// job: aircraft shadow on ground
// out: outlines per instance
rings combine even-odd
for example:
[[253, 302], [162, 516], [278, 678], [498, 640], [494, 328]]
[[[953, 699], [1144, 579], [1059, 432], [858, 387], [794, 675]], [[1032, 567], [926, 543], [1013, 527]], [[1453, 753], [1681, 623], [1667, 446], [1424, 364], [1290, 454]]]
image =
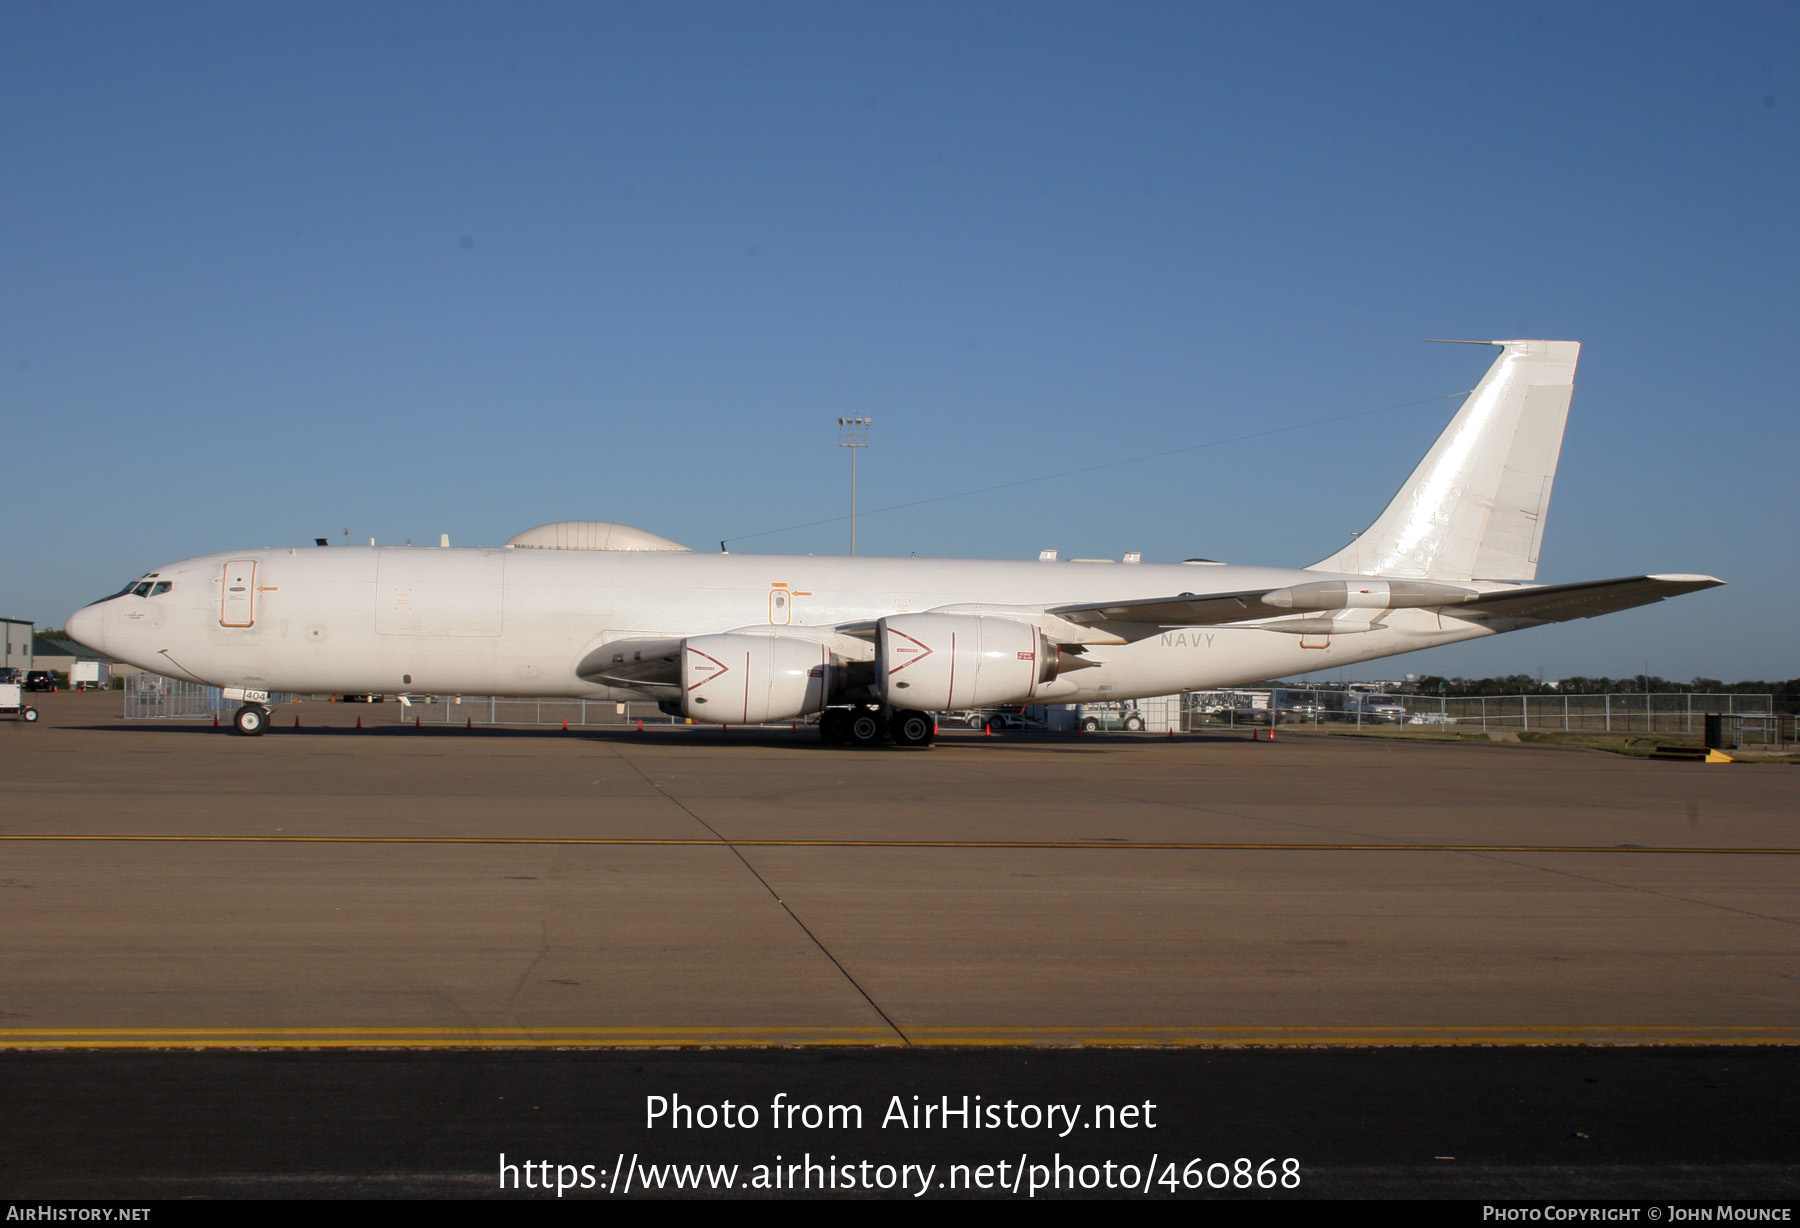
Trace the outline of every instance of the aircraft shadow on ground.
[[[425, 738], [475, 738], [517, 740], [577, 739], [620, 743], [677, 738], [690, 745], [729, 746], [769, 746], [818, 745], [818, 731], [809, 725], [787, 730], [767, 728], [726, 729], [660, 725], [644, 727], [597, 728], [523, 727], [442, 724], [415, 726], [410, 724], [386, 723], [358, 727], [319, 723], [283, 723], [278, 712], [264, 737], [421, 739]], [[939, 736], [936, 744], [960, 749], [1097, 749], [1105, 745], [1149, 747], [1248, 742], [1245, 733], [1224, 731], [1195, 733], [1083, 736], [1058, 732], [1018, 732], [989, 736], [976, 732], [950, 731]], [[122, 732], [138, 735], [238, 737], [228, 724], [107, 722], [59, 726], [93, 732]], [[931, 749], [884, 746], [872, 749]]]

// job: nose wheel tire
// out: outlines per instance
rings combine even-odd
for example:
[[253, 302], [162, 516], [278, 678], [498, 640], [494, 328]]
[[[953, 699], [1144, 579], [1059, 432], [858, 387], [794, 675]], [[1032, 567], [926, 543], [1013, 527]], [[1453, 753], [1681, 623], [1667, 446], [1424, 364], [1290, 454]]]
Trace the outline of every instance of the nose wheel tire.
[[899, 746], [925, 746], [930, 744], [934, 730], [932, 718], [926, 713], [910, 710], [901, 710], [892, 716], [889, 727], [890, 737]]
[[258, 705], [251, 704], [240, 708], [234, 716], [233, 721], [235, 732], [244, 736], [259, 736], [265, 732], [269, 725], [269, 714], [267, 710]]

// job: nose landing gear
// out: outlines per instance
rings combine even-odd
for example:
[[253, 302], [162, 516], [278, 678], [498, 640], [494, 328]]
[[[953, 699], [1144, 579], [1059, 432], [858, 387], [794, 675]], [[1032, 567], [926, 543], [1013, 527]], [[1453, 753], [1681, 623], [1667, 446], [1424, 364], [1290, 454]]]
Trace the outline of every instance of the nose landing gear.
[[265, 732], [269, 725], [270, 715], [267, 709], [258, 704], [247, 704], [237, 710], [233, 718], [233, 725], [235, 733], [245, 736], [259, 736]]

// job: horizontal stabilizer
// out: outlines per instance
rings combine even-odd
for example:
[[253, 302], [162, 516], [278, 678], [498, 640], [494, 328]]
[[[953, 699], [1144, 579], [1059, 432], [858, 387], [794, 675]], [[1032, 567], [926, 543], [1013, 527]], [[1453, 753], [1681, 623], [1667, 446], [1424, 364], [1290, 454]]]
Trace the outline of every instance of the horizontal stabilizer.
[[1569, 584], [1505, 590], [1485, 594], [1448, 612], [1460, 618], [1529, 620], [1535, 622], [1556, 622], [1593, 617], [1660, 601], [1675, 596], [1722, 585], [1724, 581], [1703, 575], [1649, 575]]

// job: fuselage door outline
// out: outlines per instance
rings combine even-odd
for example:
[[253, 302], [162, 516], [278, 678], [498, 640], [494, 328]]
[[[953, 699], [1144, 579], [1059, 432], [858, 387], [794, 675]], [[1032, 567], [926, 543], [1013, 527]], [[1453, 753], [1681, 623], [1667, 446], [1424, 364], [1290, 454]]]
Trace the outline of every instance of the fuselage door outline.
[[248, 628], [254, 626], [257, 563], [253, 560], [230, 560], [224, 567], [221, 582], [221, 603], [220, 624], [225, 627]]

